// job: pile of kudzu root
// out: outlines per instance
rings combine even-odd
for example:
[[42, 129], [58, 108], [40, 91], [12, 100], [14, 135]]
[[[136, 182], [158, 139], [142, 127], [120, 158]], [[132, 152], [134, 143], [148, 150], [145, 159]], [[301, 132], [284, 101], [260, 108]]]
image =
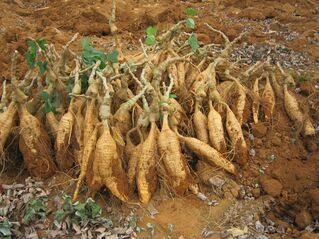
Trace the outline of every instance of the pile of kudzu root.
[[[200, 196], [197, 172], [211, 167], [217, 170], [223, 170], [234, 175], [238, 174], [238, 168], [246, 164], [249, 158], [248, 149], [242, 129], [246, 124], [272, 120], [277, 97], [282, 98], [287, 114], [300, 128], [303, 135], [310, 136], [315, 134], [315, 129], [309, 117], [300, 110], [296, 97], [287, 89], [293, 81], [291, 76], [280, 67], [270, 64], [270, 60], [257, 63], [244, 70], [226, 59], [231, 48], [246, 34], [241, 35], [232, 41], [223, 33], [206, 24], [213, 34], [220, 34], [226, 42], [221, 53], [213, 53], [212, 49], [216, 44], [202, 45], [198, 44], [195, 34], [186, 32], [185, 28], [194, 23], [189, 19], [180, 22], [167, 31], [155, 38], [155, 28], [148, 28], [147, 47], [140, 40], [142, 51], [134, 55], [125, 55], [121, 50], [121, 43], [116, 33], [114, 22], [110, 21], [111, 29], [116, 41], [116, 50], [108, 54], [94, 48], [87, 39], [83, 39], [83, 49], [81, 54], [76, 54], [68, 47], [77, 39], [78, 33], [64, 46], [62, 52], [58, 53], [53, 45], [41, 40], [30, 40], [27, 58], [28, 63], [31, 68], [23, 77], [16, 77], [17, 52], [13, 53], [10, 85], [3, 85], [0, 121], [0, 143], [2, 159], [5, 158], [5, 146], [12, 128], [18, 125], [19, 149], [23, 157], [24, 163], [30, 175], [43, 178], [51, 177], [58, 170], [66, 172], [77, 165], [81, 168], [73, 200], [78, 198], [83, 182], [88, 186], [88, 196], [93, 196], [104, 186], [121, 201], [128, 202], [136, 192], [142, 203], [148, 203], [159, 186], [158, 180], [174, 194], [182, 195], [188, 190]], [[190, 167], [187, 158], [192, 158], [195, 154], [198, 160], [194, 167]], [[276, 79], [277, 68], [281, 73], [281, 79]], [[10, 88], [10, 94], [6, 93], [6, 88]]]

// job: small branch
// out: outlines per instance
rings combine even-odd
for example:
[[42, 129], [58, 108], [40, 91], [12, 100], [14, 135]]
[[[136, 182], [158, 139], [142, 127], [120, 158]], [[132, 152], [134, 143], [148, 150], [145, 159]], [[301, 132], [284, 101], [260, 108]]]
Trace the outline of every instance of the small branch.
[[11, 82], [13, 85], [15, 89], [18, 86], [17, 81], [16, 74], [16, 70], [17, 62], [18, 52], [15, 50], [11, 59]]
[[74, 86], [72, 90], [72, 94], [77, 95], [81, 93], [82, 87], [82, 83], [80, 79], [79, 78], [79, 72], [80, 64], [78, 59], [75, 59], [76, 64], [75, 69], [74, 75], [75, 79], [74, 82]]
[[143, 88], [143, 85], [134, 74], [131, 70], [129, 66], [128, 68], [128, 71], [131, 76], [136, 83], [142, 88]]
[[76, 40], [79, 35], [79, 33], [76, 33], [67, 44], [63, 47], [63, 51], [62, 55], [59, 60], [58, 66], [59, 72], [60, 74], [64, 74], [66, 70], [66, 63], [69, 50], [70, 49], [68, 49], [71, 44]]
[[166, 92], [165, 93], [165, 98], [169, 99], [169, 96], [172, 90], [174, 83], [174, 79], [172, 75], [170, 73], [169, 75], [170, 83], [168, 87]]
[[225, 44], [226, 46], [230, 44], [230, 40], [229, 39], [225, 33], [217, 29], [216, 29], [207, 23], [204, 24], [211, 30], [220, 34], [223, 38], [225, 42]]
[[42, 78], [38, 75], [32, 79], [31, 83], [27, 86], [25, 86], [24, 91], [24, 93], [28, 95], [33, 87], [35, 82], [38, 82], [38, 78]]
[[0, 109], [3, 111], [5, 111], [8, 101], [7, 97], [6, 88], [6, 81], [5, 79], [2, 86], [3, 88], [3, 90], [1, 98]]
[[263, 63], [261, 61], [257, 61], [254, 65], [249, 67], [242, 75], [243, 75], [243, 77], [247, 78], [263, 66]]
[[167, 41], [165, 40], [170, 40], [171, 38], [175, 33], [177, 31], [180, 29], [182, 25], [186, 23], [186, 20], [183, 20], [174, 25], [167, 31], [165, 32], [160, 36], [158, 38], [159, 41], [162, 42]]
[[88, 79], [89, 84], [92, 83], [93, 83], [95, 75], [99, 66], [100, 66], [101, 62], [102, 61], [98, 60], [93, 67], [91, 73], [89, 77], [89, 81]]
[[81, 97], [87, 99], [92, 99], [92, 97], [82, 94], [77, 94], [69, 93], [69, 96], [72, 97]]
[[155, 66], [154, 65], [150, 59], [148, 55], [145, 47], [141, 39], [139, 39], [140, 44], [144, 55], [151, 68], [154, 69]]

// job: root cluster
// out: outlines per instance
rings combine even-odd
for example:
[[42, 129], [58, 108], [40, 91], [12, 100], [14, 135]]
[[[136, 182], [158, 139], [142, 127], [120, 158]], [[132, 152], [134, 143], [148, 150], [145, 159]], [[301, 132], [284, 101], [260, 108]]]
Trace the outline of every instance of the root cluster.
[[[57, 53], [53, 45], [37, 46], [39, 57], [47, 62], [45, 73], [36, 68], [31, 69], [23, 78], [16, 76], [17, 52], [13, 53], [11, 84], [3, 85], [0, 120], [0, 153], [4, 159], [6, 142], [14, 126], [19, 126], [18, 138], [19, 142], [18, 147], [21, 152], [27, 169], [31, 175], [43, 178], [51, 177], [58, 170], [69, 172], [76, 164], [81, 168], [74, 197], [76, 201], [84, 183], [88, 188], [88, 196], [94, 196], [104, 185], [114, 196], [126, 203], [137, 193], [141, 202], [147, 203], [159, 187], [165, 185], [175, 194], [182, 195], [189, 190], [200, 196], [197, 171], [189, 166], [187, 159], [193, 156], [201, 167], [223, 170], [235, 176], [249, 159], [248, 149], [243, 128], [246, 123], [255, 123], [272, 120], [275, 112], [276, 99], [283, 100], [286, 111], [291, 120], [300, 125], [302, 135], [311, 136], [316, 132], [310, 118], [301, 110], [295, 95], [288, 90], [292, 77], [279, 66], [272, 66], [269, 61], [259, 62], [244, 71], [237, 67], [237, 63], [232, 63], [227, 60], [229, 50], [244, 34], [232, 41], [223, 33], [208, 25], [213, 34], [221, 34], [225, 41], [225, 47], [221, 54], [217, 55], [211, 53], [210, 49], [214, 44], [199, 47], [196, 51], [186, 44], [188, 35], [184, 31], [182, 23], [178, 23], [171, 29], [160, 36], [160, 41], [148, 48], [142, 44], [142, 51], [135, 55], [124, 55], [121, 50], [121, 44], [114, 27], [118, 59], [105, 61], [100, 52], [91, 46], [91, 52], [95, 58], [88, 58], [88, 54], [74, 54], [68, 47], [78, 37], [77, 33], [65, 46], [62, 53]], [[281, 73], [281, 79], [277, 81], [275, 73], [278, 67]], [[10, 89], [10, 94], [6, 93], [6, 88]]]

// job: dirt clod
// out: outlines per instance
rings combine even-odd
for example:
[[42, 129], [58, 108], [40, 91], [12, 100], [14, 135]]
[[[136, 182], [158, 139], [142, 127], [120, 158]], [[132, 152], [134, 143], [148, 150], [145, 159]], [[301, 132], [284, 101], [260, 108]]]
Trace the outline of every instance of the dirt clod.
[[254, 137], [255, 136], [259, 138], [260, 138], [266, 135], [267, 131], [267, 127], [264, 124], [260, 123], [256, 123], [258, 124], [254, 124], [252, 127]]
[[312, 190], [311, 190], [309, 194], [310, 194], [311, 204], [311, 210], [312, 216], [316, 219], [318, 219], [319, 217], [319, 189], [314, 189]]
[[305, 231], [301, 236], [300, 239], [319, 239], [319, 234], [315, 233], [313, 233]]
[[276, 197], [280, 195], [283, 188], [282, 184], [277, 180], [269, 177], [267, 176], [263, 176], [260, 178], [260, 182], [262, 187], [265, 192], [271, 196]]
[[253, 195], [256, 199], [260, 197], [261, 193], [261, 192], [260, 188], [254, 188], [252, 191]]
[[310, 225], [312, 221], [312, 217], [308, 211], [307, 210], [303, 210], [301, 211], [297, 214], [295, 218], [295, 222], [300, 229], [304, 229], [305, 228], [309, 225]]
[[275, 136], [271, 139], [272, 145], [276, 146], [280, 146], [282, 143], [281, 139], [279, 138], [281, 137]]

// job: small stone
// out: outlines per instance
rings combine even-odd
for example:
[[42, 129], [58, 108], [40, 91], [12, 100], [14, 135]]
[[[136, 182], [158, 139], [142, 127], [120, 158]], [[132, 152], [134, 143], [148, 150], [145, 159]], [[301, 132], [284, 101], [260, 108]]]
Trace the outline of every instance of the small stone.
[[274, 136], [271, 140], [272, 144], [275, 146], [281, 146], [282, 142], [280, 138], [278, 136]]
[[256, 230], [261, 233], [263, 233], [265, 229], [264, 225], [261, 225], [263, 224], [259, 221], [256, 221], [255, 226]]
[[283, 187], [281, 183], [278, 180], [270, 178], [266, 176], [262, 176], [260, 179], [260, 183], [264, 191], [268, 194], [273, 197], [276, 197], [280, 195]]
[[312, 223], [312, 217], [308, 211], [307, 210], [303, 210], [297, 214], [295, 218], [295, 222], [300, 229], [304, 229], [305, 228]]
[[257, 154], [259, 157], [259, 158], [263, 159], [267, 159], [268, 154], [268, 150], [263, 148], [260, 148]]
[[262, 140], [258, 138], [257, 137], [254, 141], [257, 146], [259, 146], [263, 144]]
[[252, 191], [252, 193], [254, 197], [255, 199], [256, 197], [256, 199], [260, 197], [261, 192], [260, 188], [254, 188]]
[[268, 239], [268, 237], [264, 235], [260, 235], [255, 238], [257, 239]]
[[311, 140], [312, 141], [308, 140], [306, 143], [306, 148], [309, 152], [313, 152], [317, 151], [318, 148], [316, 143], [315, 142]]
[[264, 124], [260, 123], [256, 123], [258, 124], [254, 124], [252, 127], [253, 135], [256, 137], [260, 138], [266, 135], [267, 131], [267, 127]]
[[256, 152], [253, 148], [249, 150], [249, 155], [253, 157], [256, 155]]

